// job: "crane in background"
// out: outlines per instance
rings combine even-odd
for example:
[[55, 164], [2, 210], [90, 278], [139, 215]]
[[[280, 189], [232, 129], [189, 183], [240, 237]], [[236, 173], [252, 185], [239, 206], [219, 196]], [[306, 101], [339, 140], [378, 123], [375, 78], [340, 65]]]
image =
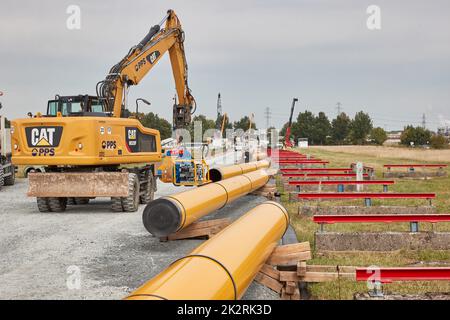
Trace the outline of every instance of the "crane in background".
[[291, 148], [292, 146], [291, 140], [290, 140], [292, 121], [293, 115], [296, 102], [298, 102], [298, 98], [293, 98], [290, 114], [288, 125], [286, 129], [285, 136], [285, 147], [287, 148]]

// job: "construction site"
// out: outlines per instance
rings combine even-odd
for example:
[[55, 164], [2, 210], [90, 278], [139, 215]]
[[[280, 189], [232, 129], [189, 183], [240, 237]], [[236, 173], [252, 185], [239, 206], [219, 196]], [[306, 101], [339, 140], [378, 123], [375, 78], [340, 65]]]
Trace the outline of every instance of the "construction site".
[[[272, 95], [277, 107], [271, 109], [254, 105], [244, 98], [242, 106], [231, 107], [244, 83], [236, 84], [236, 93], [230, 93], [225, 75], [221, 83], [202, 75], [201, 62], [226, 59], [219, 55], [206, 56], [199, 48], [218, 46], [218, 42], [196, 36], [192, 10], [175, 8], [157, 12], [163, 4], [157, 4], [143, 24], [147, 28], [128, 33], [112, 24], [108, 27], [120, 39], [112, 44], [107, 36], [95, 38], [104, 45], [103, 59], [70, 68], [84, 68], [85, 79], [77, 81], [60, 76], [61, 87], [52, 87], [53, 81], [39, 83], [40, 98], [47, 96], [46, 101], [34, 101], [22, 109], [19, 100], [35, 91], [30, 87], [20, 94], [7, 81], [0, 84], [0, 300], [245, 300], [250, 301], [299, 300], [450, 300], [450, 146], [430, 115], [417, 127], [397, 121], [404, 128], [395, 146], [387, 145], [387, 127], [394, 123], [377, 116], [377, 107], [361, 107], [352, 120], [341, 110], [350, 107], [339, 102], [337, 117], [330, 122], [322, 110], [315, 115], [314, 103], [319, 103], [322, 92], [315, 96], [296, 84], [290, 87], [291, 94], [274, 93], [278, 85], [259, 90], [257, 95]], [[84, 3], [67, 7], [65, 38], [82, 29], [72, 40], [82, 43], [89, 34], [91, 7]], [[252, 67], [236, 64], [234, 74], [238, 77]], [[88, 68], [104, 74], [103, 79], [91, 79]], [[52, 53], [38, 53], [51, 57], [67, 49], [56, 45]], [[370, 9], [362, 8], [363, 21], [373, 19]], [[203, 85], [208, 93], [206, 101], [195, 88]], [[245, 79], [262, 77], [262, 73], [249, 71]], [[80, 48], [80, 61], [89, 61], [87, 53]], [[278, 77], [278, 72], [268, 68], [266, 77]], [[13, 16], [17, 14], [13, 3], [5, 4]], [[164, 104], [152, 97], [158, 90]], [[114, 7], [109, 14], [117, 14], [120, 10]], [[214, 11], [209, 3], [203, 10]], [[301, 60], [301, 49], [294, 54]], [[212, 27], [211, 32], [220, 32], [218, 27]], [[10, 75], [5, 65], [3, 74]], [[236, 45], [243, 45], [237, 36]]]

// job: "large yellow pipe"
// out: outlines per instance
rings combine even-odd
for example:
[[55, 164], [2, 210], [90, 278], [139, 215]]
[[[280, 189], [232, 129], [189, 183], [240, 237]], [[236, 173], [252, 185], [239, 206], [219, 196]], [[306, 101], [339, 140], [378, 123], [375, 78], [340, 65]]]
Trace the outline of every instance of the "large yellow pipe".
[[217, 182], [208, 184], [191, 190], [168, 196], [162, 197], [149, 203], [145, 208], [143, 214], [143, 223], [146, 229], [154, 235], [160, 237], [169, 235], [182, 229], [207, 214], [223, 207], [227, 204], [265, 185], [269, 181], [269, 176], [265, 169], [261, 169]]
[[210, 179], [214, 182], [220, 181], [226, 179], [243, 174], [260, 169], [266, 168], [270, 167], [270, 161], [266, 160], [262, 160], [253, 162], [234, 165], [225, 167], [213, 168], [209, 170], [209, 175]]
[[289, 224], [289, 217], [286, 209], [276, 202], [268, 201], [252, 209], [218, 234], [195, 249], [188, 255], [175, 261], [166, 269], [132, 293], [127, 299], [140, 300], [164, 299], [177, 300], [198, 300], [240, 299], [285, 232]]

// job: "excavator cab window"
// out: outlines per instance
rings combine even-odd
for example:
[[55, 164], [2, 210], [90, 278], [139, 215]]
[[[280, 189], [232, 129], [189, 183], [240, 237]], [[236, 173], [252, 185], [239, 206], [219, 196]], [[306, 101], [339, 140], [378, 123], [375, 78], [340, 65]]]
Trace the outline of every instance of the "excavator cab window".
[[63, 97], [57, 96], [55, 100], [48, 101], [47, 116], [52, 117], [56, 117], [59, 111], [62, 116], [97, 116], [108, 116], [111, 114], [105, 113], [103, 105], [97, 97], [91, 96], [83, 96], [65, 96]]

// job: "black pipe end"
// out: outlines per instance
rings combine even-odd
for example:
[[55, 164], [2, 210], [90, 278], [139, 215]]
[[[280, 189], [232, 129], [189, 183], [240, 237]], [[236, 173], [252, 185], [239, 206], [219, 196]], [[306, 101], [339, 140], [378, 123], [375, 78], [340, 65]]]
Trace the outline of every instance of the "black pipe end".
[[222, 174], [219, 169], [214, 168], [209, 170], [209, 179], [214, 182], [217, 182], [222, 180]]
[[181, 209], [177, 204], [170, 200], [165, 198], [160, 198], [148, 203], [143, 212], [143, 223], [146, 230], [152, 234], [157, 237], [164, 237], [169, 235], [177, 231], [182, 222], [182, 213]]

